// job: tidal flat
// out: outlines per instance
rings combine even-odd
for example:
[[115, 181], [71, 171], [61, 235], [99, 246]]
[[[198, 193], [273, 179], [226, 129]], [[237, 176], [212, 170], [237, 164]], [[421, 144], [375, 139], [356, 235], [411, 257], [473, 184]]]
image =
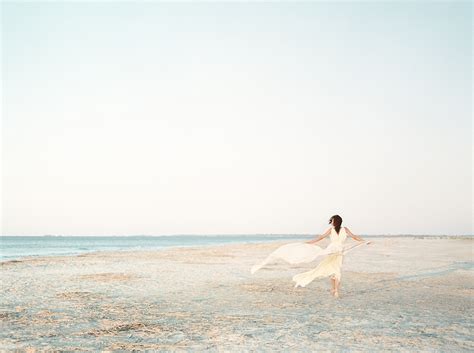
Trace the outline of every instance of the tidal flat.
[[128, 351], [133, 350], [243, 352], [266, 351], [375, 351], [474, 352], [473, 328], [474, 306], [473, 238], [451, 238], [381, 237], [370, 239], [374, 244], [359, 247], [344, 257], [340, 299], [330, 296], [330, 279], [316, 279], [304, 288], [295, 288], [291, 279], [294, 274], [314, 268], [319, 261], [303, 265], [271, 264], [252, 275], [249, 269], [286, 241], [255, 244], [237, 244], [152, 250], [98, 252], [71, 256], [30, 257], [1, 262], [0, 331], [0, 351], [40, 351], [49, 350], [86, 351]]

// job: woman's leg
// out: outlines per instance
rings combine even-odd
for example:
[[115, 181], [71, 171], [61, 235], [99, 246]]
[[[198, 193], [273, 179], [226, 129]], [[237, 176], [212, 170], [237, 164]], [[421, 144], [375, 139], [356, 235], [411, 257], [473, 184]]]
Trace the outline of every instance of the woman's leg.
[[335, 282], [336, 280], [334, 276], [332, 276], [331, 279], [332, 288], [331, 289], [331, 293], [333, 296], [336, 290], [336, 282]]
[[339, 297], [339, 293], [340, 279], [336, 278], [335, 278], [335, 288], [334, 295], [335, 297]]
[[341, 254], [338, 258], [339, 263], [338, 270], [335, 274], [334, 276], [335, 278], [335, 290], [334, 295], [335, 297], [339, 297], [339, 292], [341, 280], [341, 272], [343, 260], [343, 256]]

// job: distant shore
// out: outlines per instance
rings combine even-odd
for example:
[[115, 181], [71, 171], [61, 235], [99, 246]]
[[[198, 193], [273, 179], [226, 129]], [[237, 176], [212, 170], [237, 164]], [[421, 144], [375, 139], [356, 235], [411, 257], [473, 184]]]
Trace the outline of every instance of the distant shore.
[[[300, 234], [258, 233], [253, 234], [175, 234], [155, 235], [151, 234], [129, 235], [69, 235], [55, 234], [33, 235], [0, 235], [0, 238], [5, 237], [237, 237], [252, 237], [256, 236], [269, 237], [296, 237], [294, 238], [303, 237], [314, 237], [314, 234]], [[467, 235], [457, 234], [452, 235], [442, 234], [435, 235], [431, 234], [384, 234], [380, 235], [368, 234], [358, 234], [362, 237], [406, 237], [474, 237], [474, 235], [466, 234]]]

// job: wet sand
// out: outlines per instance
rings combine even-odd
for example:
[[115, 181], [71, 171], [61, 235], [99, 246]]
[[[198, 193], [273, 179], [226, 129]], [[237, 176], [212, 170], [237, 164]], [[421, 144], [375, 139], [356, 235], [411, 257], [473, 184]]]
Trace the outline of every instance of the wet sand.
[[178, 248], [156, 251], [101, 252], [80, 255], [31, 258], [1, 263], [0, 330], [0, 349], [30, 351], [55, 349], [73, 351], [153, 350], [174, 351], [349, 351], [432, 351], [447, 352], [474, 351], [473, 328], [474, 306], [473, 239], [441, 239], [396, 237], [392, 238], [374, 238], [372, 245], [362, 246], [347, 254], [344, 260], [340, 299], [330, 296], [330, 279], [317, 279], [304, 288], [295, 289], [291, 276], [315, 267], [317, 262], [303, 265], [271, 264], [252, 275], [249, 268], [285, 242]]

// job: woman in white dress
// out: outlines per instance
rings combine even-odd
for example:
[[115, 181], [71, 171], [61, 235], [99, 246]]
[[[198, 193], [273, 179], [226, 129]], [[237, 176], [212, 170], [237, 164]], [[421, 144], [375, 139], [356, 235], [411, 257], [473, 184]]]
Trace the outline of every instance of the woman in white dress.
[[[314, 244], [329, 236], [331, 241], [325, 252], [329, 253], [317, 267], [309, 271], [298, 274], [292, 277], [296, 283], [295, 287], [301, 286], [305, 286], [316, 278], [321, 277], [326, 277], [331, 276], [332, 288], [331, 292], [335, 297], [339, 297], [339, 290], [341, 279], [341, 270], [345, 251], [344, 246], [344, 242], [348, 235], [358, 242], [365, 242], [363, 239], [355, 235], [346, 227], [341, 227], [342, 219], [339, 215], [335, 215], [330, 218], [329, 222], [331, 226], [328, 230], [317, 239], [305, 242], [309, 244]], [[365, 243], [370, 245], [370, 242]]]

